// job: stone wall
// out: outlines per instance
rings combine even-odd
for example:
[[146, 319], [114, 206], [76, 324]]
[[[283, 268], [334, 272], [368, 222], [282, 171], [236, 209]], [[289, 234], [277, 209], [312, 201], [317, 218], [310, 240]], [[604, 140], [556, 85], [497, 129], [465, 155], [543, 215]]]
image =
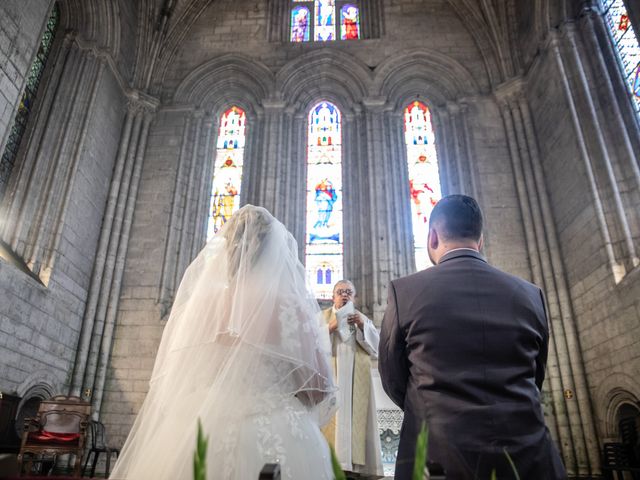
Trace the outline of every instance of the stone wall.
[[[66, 24], [78, 11], [66, 11], [67, 5], [61, 1], [61, 23], [40, 85], [6, 195], [0, 205], [0, 238], [2, 242], [0, 269], [0, 390], [22, 396], [68, 393], [71, 388], [88, 298], [92, 283], [97, 251], [126, 109], [125, 83], [112, 57], [73, 32], [65, 34]], [[39, 42], [39, 37], [49, 14], [46, 2], [23, 2], [11, 12], [12, 2], [2, 2], [3, 28], [13, 28], [10, 19], [24, 23], [20, 35], [34, 35], [34, 41], [29, 43], [22, 36], [12, 37], [6, 32], [0, 33], [0, 43], [11, 45], [12, 61], [0, 60], [3, 69], [22, 61], [26, 73]], [[17, 90], [10, 102], [16, 102], [22, 92]], [[0, 128], [0, 138], [9, 131], [7, 126]], [[30, 17], [29, 22], [23, 17], [27, 12]], [[3, 87], [3, 94], [12, 91]], [[39, 24], [31, 29], [30, 23]]]
[[[637, 403], [640, 398], [640, 300], [639, 270], [637, 261], [638, 235], [638, 163], [639, 139], [637, 122], [632, 113], [628, 98], [599, 16], [590, 11], [576, 24], [568, 24], [553, 37], [531, 72], [528, 94], [540, 143], [545, 180], [551, 203], [578, 337], [568, 346], [574, 356], [581, 354], [598, 439], [611, 439], [617, 436], [616, 412], [623, 403]], [[567, 404], [580, 400], [577, 395], [566, 400]], [[568, 384], [562, 388], [574, 391], [576, 385]]]

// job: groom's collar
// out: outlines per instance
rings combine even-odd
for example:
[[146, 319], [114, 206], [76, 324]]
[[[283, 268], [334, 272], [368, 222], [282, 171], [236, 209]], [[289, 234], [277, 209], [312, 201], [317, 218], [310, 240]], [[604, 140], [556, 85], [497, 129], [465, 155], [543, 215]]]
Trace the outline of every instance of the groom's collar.
[[470, 257], [478, 259], [482, 261], [486, 262], [485, 257], [479, 252], [473, 249], [469, 248], [457, 248], [447, 252], [447, 253], [442, 256], [438, 264], [442, 264], [442, 263], [455, 258], [464, 257]]

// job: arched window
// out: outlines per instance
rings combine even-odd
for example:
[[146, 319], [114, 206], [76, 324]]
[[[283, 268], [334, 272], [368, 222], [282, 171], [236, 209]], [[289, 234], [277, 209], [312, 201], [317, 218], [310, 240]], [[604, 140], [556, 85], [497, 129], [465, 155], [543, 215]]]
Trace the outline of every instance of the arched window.
[[332, 0], [292, 0], [290, 11], [290, 41], [295, 42], [344, 40], [352, 40], [361, 38], [360, 23], [360, 10], [357, 3]]
[[25, 90], [21, 98], [7, 141], [0, 163], [0, 201], [4, 195], [18, 152], [27, 124], [44, 70], [47, 61], [52, 47], [55, 35], [59, 25], [60, 11], [56, 2], [48, 20], [36, 55], [27, 77]]
[[639, 41], [630, 19], [624, 0], [602, 0], [605, 21], [607, 25], [612, 38], [613, 43], [619, 59], [626, 82], [633, 100], [636, 112], [640, 117], [640, 48]]
[[430, 111], [424, 103], [415, 100], [404, 109], [404, 122], [405, 140], [407, 151], [409, 181], [416, 266], [419, 271], [431, 265], [427, 250], [428, 220], [433, 207], [441, 197], [437, 156]]
[[306, 268], [308, 281], [318, 299], [328, 299], [332, 298], [332, 282], [342, 278], [343, 266], [342, 184], [341, 145], [341, 115], [336, 106], [328, 102], [322, 101], [312, 108], [309, 117], [307, 160], [307, 205], [306, 228]]
[[207, 231], [207, 238], [210, 239], [239, 207], [245, 140], [246, 116], [244, 111], [237, 106], [233, 106], [223, 113], [220, 120], [211, 196], [209, 221]]

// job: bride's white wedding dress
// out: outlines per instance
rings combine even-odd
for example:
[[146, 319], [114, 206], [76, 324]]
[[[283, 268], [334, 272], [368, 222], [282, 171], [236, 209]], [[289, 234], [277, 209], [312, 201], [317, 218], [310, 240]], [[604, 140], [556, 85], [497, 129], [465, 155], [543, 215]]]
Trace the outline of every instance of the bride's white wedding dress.
[[147, 396], [112, 474], [112, 479], [191, 479], [198, 418], [209, 441], [207, 460], [207, 479], [255, 480], [265, 463], [279, 463], [284, 479], [333, 479], [329, 449], [319, 427], [335, 410], [335, 388], [329, 366], [329, 342], [327, 330], [318, 324], [318, 306], [305, 286], [304, 269], [297, 259], [297, 248], [293, 237], [264, 209], [247, 205], [239, 210], [190, 265], [179, 288], [159, 349]]

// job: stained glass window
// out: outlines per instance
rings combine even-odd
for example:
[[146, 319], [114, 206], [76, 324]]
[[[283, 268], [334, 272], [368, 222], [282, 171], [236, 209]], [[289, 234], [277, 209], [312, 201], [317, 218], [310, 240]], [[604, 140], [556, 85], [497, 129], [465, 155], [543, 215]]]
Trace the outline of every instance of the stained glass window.
[[318, 299], [330, 299], [332, 295], [332, 283], [342, 278], [343, 272], [342, 188], [341, 143], [341, 115], [336, 106], [328, 102], [321, 102], [312, 108], [309, 117], [307, 159], [306, 268], [308, 281]]
[[441, 196], [435, 138], [429, 108], [423, 103], [415, 100], [404, 109], [404, 122], [405, 140], [407, 151], [409, 182], [416, 266], [419, 271], [431, 265], [427, 250], [428, 222], [431, 211]]
[[341, 39], [345, 40], [360, 39], [360, 33], [359, 10], [357, 6], [352, 4], [346, 4], [341, 9]]
[[[306, 42], [310, 40], [320, 42], [338, 40], [351, 40], [361, 38], [360, 27], [360, 14], [359, 7], [354, 3], [345, 3], [345, 0], [292, 0], [290, 12], [290, 41], [295, 42]], [[336, 16], [339, 11], [339, 20]]]
[[640, 117], [640, 48], [639, 41], [630, 19], [624, 0], [602, 0], [605, 21], [611, 34], [613, 43], [622, 67], [623, 74], [631, 94], [636, 112]]
[[291, 42], [304, 42], [309, 41], [309, 34], [310, 30], [309, 21], [309, 8], [305, 6], [295, 6], [291, 12]]
[[29, 116], [35, 99], [45, 66], [51, 50], [60, 19], [60, 11], [57, 3], [55, 3], [49, 18], [36, 55], [27, 77], [25, 90], [21, 98], [7, 141], [0, 163], [0, 201], [4, 195], [18, 152], [22, 138], [26, 129]]
[[220, 121], [214, 169], [207, 234], [207, 239], [211, 238], [239, 207], [240, 201], [240, 193], [245, 142], [246, 117], [244, 111], [238, 107], [233, 106], [222, 114]]

